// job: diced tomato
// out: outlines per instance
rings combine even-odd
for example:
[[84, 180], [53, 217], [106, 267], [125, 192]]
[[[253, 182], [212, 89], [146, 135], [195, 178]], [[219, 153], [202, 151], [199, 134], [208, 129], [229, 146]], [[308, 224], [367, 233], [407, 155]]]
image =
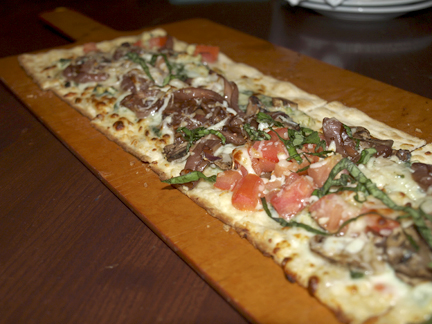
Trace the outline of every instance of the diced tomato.
[[395, 220], [398, 216], [402, 216], [403, 212], [394, 210], [388, 207], [379, 201], [369, 200], [364, 203], [361, 212], [362, 214], [369, 213], [363, 217], [366, 219], [366, 231], [371, 231], [375, 233], [383, 236], [387, 236], [391, 234], [392, 230], [400, 226], [400, 223]]
[[367, 227], [367, 231], [371, 231], [382, 236], [388, 236], [392, 233], [393, 229], [400, 227], [400, 223], [395, 220], [383, 217], [377, 214], [372, 214], [365, 216], [366, 218]]
[[277, 179], [276, 180], [265, 183], [265, 189], [268, 191], [272, 191], [272, 190], [280, 188], [282, 185], [283, 184], [281, 180]]
[[83, 49], [84, 53], [90, 53], [88, 52], [98, 51], [98, 49], [96, 45], [96, 43], [92, 42], [88, 42], [90, 43], [87, 43], [83, 45]]
[[218, 173], [216, 183], [213, 185], [217, 188], [224, 190], [233, 190], [235, 187], [238, 181], [243, 177], [241, 173], [237, 171], [233, 170], [226, 170], [226, 171]]
[[342, 156], [338, 155], [333, 155], [329, 157], [328, 157], [324, 160], [310, 165], [309, 169], [307, 171], [308, 175], [313, 179], [315, 184], [319, 187], [322, 187], [325, 182], [328, 178], [330, 173], [333, 168], [342, 158]]
[[306, 175], [307, 173], [307, 169], [304, 170], [299, 172], [298, 171], [307, 167], [310, 163], [305, 159], [303, 159], [303, 161], [300, 165], [296, 160], [292, 161], [282, 160], [277, 163], [274, 168], [274, 173], [276, 177], [280, 177], [284, 175], [286, 176], [289, 175], [294, 172], [298, 173], [300, 175]]
[[[271, 136], [271, 140], [256, 141], [249, 150], [249, 154], [251, 158], [252, 163], [252, 167], [257, 174], [260, 175], [264, 172], [272, 172], [279, 161], [279, 156], [282, 154], [287, 156], [288, 154], [284, 144], [279, 138], [275, 132], [271, 131], [267, 133]], [[288, 138], [287, 130], [282, 128], [275, 131], [284, 139]]]
[[194, 52], [194, 56], [197, 56], [198, 54], [202, 54], [201, 55], [203, 62], [210, 63], [214, 63], [218, 58], [219, 51], [219, 47], [215, 46], [203, 45], [196, 45], [195, 51]]
[[252, 211], [256, 209], [260, 196], [264, 189], [264, 184], [261, 178], [254, 174], [248, 174], [239, 181], [234, 189], [232, 199], [232, 203], [234, 207], [240, 210], [248, 211]]
[[134, 43], [133, 42], [133, 46], [142, 47], [144, 47], [143, 44], [142, 40], [140, 39]]
[[[341, 225], [347, 220], [355, 217], [360, 214], [360, 210], [357, 206], [352, 205], [345, 200], [342, 195], [336, 194], [330, 194], [324, 196], [310, 206], [309, 209], [313, 218], [316, 219], [319, 225], [327, 230], [331, 233], [337, 232]], [[347, 227], [342, 228], [342, 232], [346, 232]]]
[[162, 36], [160, 37], [154, 37], [149, 40], [149, 47], [152, 48], [158, 48], [163, 47], [166, 43], [168, 38], [166, 37], [168, 36]]
[[314, 189], [312, 182], [306, 178], [295, 173], [293, 173], [286, 179], [286, 183], [279, 189], [274, 190], [269, 193], [266, 198], [272, 205], [282, 218], [289, 219], [306, 206], [306, 199], [310, 197]]

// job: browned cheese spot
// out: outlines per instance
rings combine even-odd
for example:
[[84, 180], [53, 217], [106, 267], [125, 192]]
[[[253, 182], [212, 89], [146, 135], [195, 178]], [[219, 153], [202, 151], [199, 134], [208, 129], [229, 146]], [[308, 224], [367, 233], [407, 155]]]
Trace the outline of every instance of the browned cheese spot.
[[67, 98], [73, 97], [77, 95], [78, 94], [74, 92], [70, 92], [66, 94], [65, 93], [64, 97]]
[[55, 66], [57, 65], [52, 65], [54, 66], [50, 66], [45, 68], [40, 71], [43, 72], [50, 70], [57, 67]]
[[75, 100], [75, 104], [80, 104], [82, 101], [82, 99], [80, 98], [76, 98]]
[[145, 131], [145, 136], [149, 136], [150, 133], [148, 129]]
[[95, 106], [96, 106], [97, 109], [101, 111], [103, 111], [105, 107], [107, 107], [106, 103], [102, 101], [98, 101]]
[[358, 294], [358, 287], [355, 285], [349, 285], [351, 286], [347, 286], [346, 288], [348, 291], [350, 293], [354, 295]]
[[120, 131], [124, 129], [125, 127], [122, 121], [116, 121], [113, 125], [114, 128], [118, 131]]
[[311, 276], [309, 279], [308, 284], [308, 290], [309, 294], [313, 296], [315, 293], [318, 287], [319, 283], [319, 278], [315, 276]]
[[432, 155], [432, 152], [428, 151], [424, 153], [426, 154], [424, 155]]
[[116, 113], [114, 113], [110, 115], [110, 118], [117, 118], [120, 116]]

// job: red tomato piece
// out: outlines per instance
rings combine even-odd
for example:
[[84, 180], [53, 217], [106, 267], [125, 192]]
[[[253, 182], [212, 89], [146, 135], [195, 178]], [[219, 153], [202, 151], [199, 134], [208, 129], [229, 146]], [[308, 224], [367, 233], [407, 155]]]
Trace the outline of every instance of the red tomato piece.
[[315, 184], [319, 187], [322, 187], [325, 182], [328, 178], [330, 173], [333, 168], [342, 158], [342, 156], [338, 155], [333, 155], [329, 157], [328, 157], [324, 160], [310, 165], [309, 169], [307, 171], [308, 175], [313, 179]]
[[363, 204], [361, 212], [363, 214], [370, 213], [364, 216], [366, 220], [366, 231], [372, 231], [377, 234], [384, 236], [389, 236], [392, 232], [392, 230], [400, 226], [400, 223], [395, 220], [398, 216], [402, 216], [404, 212], [392, 210], [382, 203], [374, 200], [369, 200]]
[[167, 40], [167, 36], [163, 36], [159, 37], [154, 37], [149, 40], [149, 47], [152, 48], [158, 48], [162, 47], [166, 44]]
[[286, 183], [282, 186], [280, 190], [274, 190], [269, 193], [266, 198], [273, 206], [280, 216], [288, 220], [298, 212], [302, 210], [307, 204], [306, 200], [310, 197], [314, 189], [313, 183], [305, 177], [299, 175], [293, 172], [287, 179]]
[[248, 174], [239, 181], [234, 189], [232, 199], [232, 203], [234, 207], [240, 210], [249, 211], [257, 210], [256, 209], [259, 199], [259, 197], [262, 193], [264, 189], [264, 183], [262, 179], [258, 176], [254, 174]]
[[[288, 155], [287, 151], [283, 143], [274, 131], [271, 131], [267, 133], [271, 136], [271, 140], [256, 141], [249, 150], [249, 154], [251, 157], [252, 162], [252, 166], [255, 172], [260, 175], [264, 172], [272, 172], [279, 161], [278, 155], [283, 154]], [[276, 131], [281, 137], [285, 139], [288, 137], [286, 129], [277, 129]]]
[[196, 45], [195, 51], [194, 52], [194, 56], [201, 54], [202, 60], [207, 63], [211, 63], [215, 62], [218, 58], [219, 51], [219, 47], [215, 46], [203, 45]]
[[365, 216], [366, 218], [367, 227], [367, 231], [371, 231], [382, 236], [388, 236], [392, 233], [393, 229], [400, 227], [400, 223], [395, 220], [383, 217], [377, 214], [372, 214]]
[[[360, 209], [350, 204], [344, 199], [342, 195], [336, 194], [330, 194], [324, 196], [310, 206], [309, 209], [313, 218], [316, 219], [319, 225], [331, 233], [337, 232], [341, 225], [347, 220], [355, 217], [360, 214]], [[347, 226], [341, 231], [346, 232]]]
[[213, 185], [217, 188], [224, 190], [233, 190], [235, 187], [238, 181], [243, 177], [241, 173], [237, 171], [233, 170], [226, 170], [226, 171], [218, 173], [216, 183]]
[[87, 43], [83, 45], [83, 49], [84, 53], [90, 53], [88, 52], [98, 51], [98, 49], [96, 45], [96, 43], [92, 42], [88, 42], [90, 43]]

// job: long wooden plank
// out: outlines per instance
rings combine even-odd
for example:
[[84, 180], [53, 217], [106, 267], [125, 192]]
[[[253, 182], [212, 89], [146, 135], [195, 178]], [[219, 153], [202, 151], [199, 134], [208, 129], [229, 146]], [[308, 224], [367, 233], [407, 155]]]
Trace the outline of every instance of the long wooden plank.
[[[264, 323], [337, 323], [336, 318], [301, 288], [286, 281], [280, 269], [270, 259], [263, 256], [248, 243], [226, 228], [177, 191], [160, 183], [157, 177], [142, 163], [108, 140], [89, 125], [88, 120], [51, 93], [42, 91], [29, 79], [18, 65], [16, 56], [0, 60], [0, 74], [4, 82], [55, 135], [60, 139], [155, 232], [243, 314], [252, 321]], [[374, 117], [414, 135], [419, 135], [415, 128], [424, 130], [422, 136], [430, 142], [432, 133], [426, 126], [428, 122], [416, 117], [420, 111], [429, 109], [430, 100], [320, 62], [206, 20], [196, 19], [162, 26], [171, 34], [187, 42], [216, 44], [233, 59], [256, 66], [264, 72], [283, 79], [288, 79], [308, 91], [329, 100], [340, 100], [360, 108]], [[103, 29], [97, 37], [113, 38], [109, 30]], [[401, 113], [405, 115], [405, 122], [401, 123]], [[67, 21], [67, 10], [64, 19], [59, 21]], [[85, 40], [92, 40], [89, 33]]]

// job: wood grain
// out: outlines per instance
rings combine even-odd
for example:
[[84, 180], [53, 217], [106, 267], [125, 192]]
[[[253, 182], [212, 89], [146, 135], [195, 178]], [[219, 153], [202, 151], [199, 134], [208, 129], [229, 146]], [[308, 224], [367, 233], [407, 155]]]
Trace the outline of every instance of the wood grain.
[[[177, 191], [163, 185], [147, 166], [125, 152], [91, 127], [88, 120], [51, 93], [42, 91], [29, 79], [18, 65], [16, 56], [0, 60], [0, 73], [4, 82], [54, 134], [163, 240], [245, 316], [254, 322], [269, 323], [337, 323], [335, 316], [307, 294], [305, 290], [286, 281], [280, 268], [231, 231], [225, 231], [223, 225]], [[339, 100], [351, 106], [355, 106], [374, 117], [417, 136], [416, 128], [422, 129], [424, 139], [432, 141], [432, 133], [419, 113], [429, 110], [430, 100], [326, 64], [206, 20], [195, 19], [162, 26], [171, 34], [187, 42], [215, 44], [235, 60], [250, 64], [273, 76], [291, 81], [305, 90], [318, 95], [327, 100]], [[96, 37], [81, 31], [75, 35], [87, 40], [109, 39], [115, 36], [109, 29], [99, 28], [96, 23]], [[62, 12], [65, 18], [54, 22], [61, 30], [64, 23], [69, 29], [73, 24], [67, 21], [68, 10]], [[287, 301], [282, 307], [273, 301]], [[76, 20], [75, 14], [70, 17]]]

